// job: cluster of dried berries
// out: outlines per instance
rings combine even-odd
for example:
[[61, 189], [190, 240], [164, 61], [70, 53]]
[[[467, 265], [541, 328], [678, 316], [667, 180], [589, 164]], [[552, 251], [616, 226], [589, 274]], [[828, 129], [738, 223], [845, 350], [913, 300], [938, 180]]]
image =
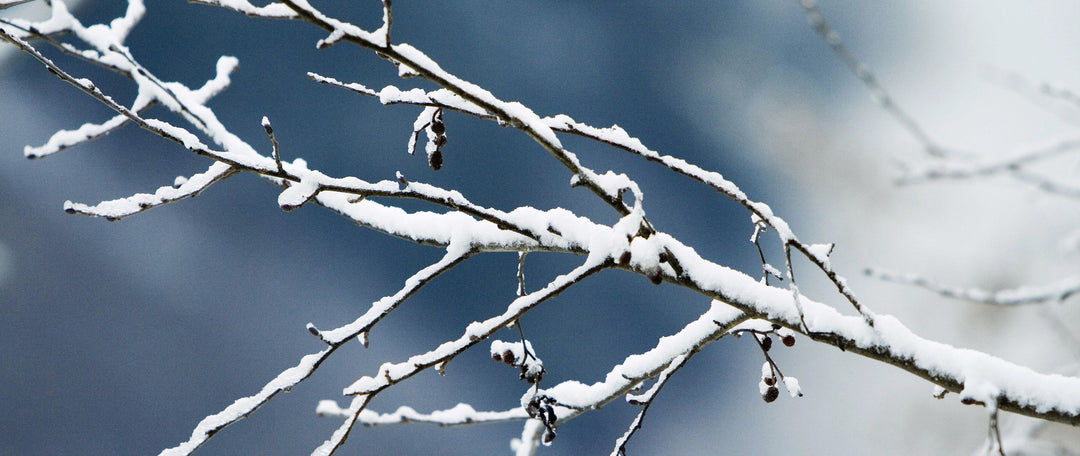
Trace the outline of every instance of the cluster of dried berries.
[[554, 410], [554, 406], [558, 404], [555, 399], [545, 394], [538, 394], [533, 396], [526, 407], [527, 414], [532, 418], [539, 419], [545, 425], [545, 430], [541, 440], [543, 444], [548, 445], [556, 438], [557, 417]]
[[434, 149], [428, 149], [428, 164], [435, 170], [439, 170], [443, 163], [443, 157], [440, 149], [447, 143], [446, 128], [443, 119], [443, 114], [442, 109], [436, 110], [428, 127], [428, 129], [434, 138], [430, 140], [435, 147]]
[[796, 339], [790, 330], [783, 329], [780, 325], [774, 323], [769, 331], [753, 330], [746, 330], [733, 333], [737, 337], [743, 332], [750, 332], [759, 346], [766, 359], [762, 366], [761, 379], [758, 389], [766, 403], [774, 402], [779, 396], [779, 390], [777, 383], [783, 379], [785, 386], [791, 391], [793, 396], [801, 396], [802, 394], [798, 387], [798, 381], [793, 378], [785, 378], [769, 354], [773, 344], [773, 336], [780, 338], [782, 344], [787, 347], [795, 346]]
[[[520, 368], [520, 373], [519, 378], [535, 385], [540, 382], [546, 371], [541, 360], [534, 355], [530, 350], [531, 346], [527, 346], [519, 342], [512, 344], [500, 341], [493, 341], [492, 348], [492, 359], [505, 364]], [[520, 355], [517, 351], [521, 351]]]

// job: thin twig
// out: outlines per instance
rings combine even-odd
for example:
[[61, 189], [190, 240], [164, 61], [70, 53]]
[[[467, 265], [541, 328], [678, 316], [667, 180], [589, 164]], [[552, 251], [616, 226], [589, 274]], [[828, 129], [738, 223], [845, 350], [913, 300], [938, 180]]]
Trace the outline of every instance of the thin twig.
[[819, 35], [847, 67], [871, 93], [877, 104], [891, 116], [921, 144], [928, 155], [935, 157], [946, 157], [951, 153], [939, 146], [914, 119], [895, 100], [879, 81], [872, 71], [857, 58], [846, 46], [838, 34], [834, 31], [821, 12], [815, 0], [803, 0], [802, 4], [805, 10], [809, 22], [814, 31]]

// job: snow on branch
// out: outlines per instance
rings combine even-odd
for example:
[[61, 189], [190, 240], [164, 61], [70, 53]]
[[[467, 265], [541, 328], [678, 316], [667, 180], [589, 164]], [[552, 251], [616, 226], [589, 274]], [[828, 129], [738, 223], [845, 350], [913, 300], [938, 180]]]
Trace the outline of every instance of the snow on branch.
[[[440, 261], [414, 272], [397, 292], [374, 303], [352, 322], [331, 330], [306, 327], [327, 346], [279, 374], [254, 395], [242, 398], [200, 422], [186, 441], [161, 455], [188, 455], [228, 425], [250, 415], [269, 400], [305, 380], [342, 345], [356, 338], [365, 343], [372, 328], [427, 283], [474, 255], [489, 252], [518, 252], [518, 296], [493, 316], [467, 324], [457, 337], [398, 362], [388, 362], [344, 388], [342, 394], [354, 397], [346, 409], [332, 402], [321, 402], [318, 413], [345, 418], [342, 424], [313, 454], [331, 454], [342, 445], [356, 425], [422, 422], [447, 426], [527, 419], [515, 451], [531, 455], [540, 444], [551, 444], [557, 425], [622, 397], [643, 408], [612, 451], [619, 455], [641, 424], [646, 411], [668, 380], [705, 346], [735, 331], [751, 331], [764, 353], [768, 334], [782, 335], [785, 346], [794, 334], [894, 365], [958, 395], [961, 403], [1003, 410], [1080, 426], [1080, 378], [1042, 374], [980, 352], [953, 347], [916, 336], [894, 317], [870, 312], [828, 260], [834, 245], [803, 243], [785, 220], [722, 175], [650, 149], [620, 127], [595, 128], [561, 114], [544, 118], [520, 102], [506, 101], [479, 86], [450, 73], [416, 47], [389, 41], [393, 17], [390, 0], [383, 0], [382, 26], [372, 32], [325, 14], [304, 0], [287, 0], [260, 7], [243, 0], [197, 0], [252, 16], [307, 21], [328, 33], [316, 43], [317, 48], [348, 42], [369, 49], [396, 66], [399, 74], [423, 77], [441, 87], [432, 91], [387, 86], [377, 90], [308, 72], [314, 81], [378, 99], [382, 104], [408, 104], [424, 107], [413, 126], [412, 148], [420, 131], [429, 131], [429, 154], [437, 150], [444, 110], [511, 125], [530, 137], [570, 172], [569, 185], [584, 187], [620, 214], [615, 224], [605, 225], [561, 208], [543, 210], [526, 206], [504, 210], [472, 204], [461, 192], [411, 180], [399, 171], [394, 178], [372, 183], [354, 176], [336, 177], [308, 167], [302, 157], [286, 161], [269, 120], [262, 121], [273, 147], [265, 154], [231, 132], [206, 103], [224, 88], [239, 61], [226, 55], [218, 60], [215, 76], [197, 90], [163, 80], [142, 66], [123, 42], [144, 12], [142, 1], [130, 0], [125, 15], [109, 23], [85, 27], [67, 11], [62, 0], [53, 0], [52, 17], [39, 23], [0, 23], [0, 36], [45, 65], [49, 71], [120, 114], [107, 122], [58, 133], [28, 156], [47, 155], [130, 122], [213, 162], [208, 170], [160, 188], [153, 194], [140, 194], [92, 205], [65, 203], [68, 212], [118, 219], [201, 192], [215, 182], [239, 172], [250, 172], [278, 185], [277, 204], [284, 210], [293, 210], [311, 202], [338, 213], [361, 226], [415, 243], [446, 250]], [[656, 284], [667, 282], [685, 287], [713, 300], [708, 310], [677, 333], [659, 340], [655, 348], [612, 367], [603, 380], [588, 385], [572, 379], [543, 389], [539, 387], [544, 368], [527, 342], [499, 344], [498, 359], [519, 366], [530, 385], [519, 406], [503, 412], [478, 412], [466, 404], [424, 415], [406, 407], [385, 415], [366, 410], [373, 397], [429, 368], [442, 371], [451, 360], [518, 321], [527, 313], [599, 271], [614, 268], [640, 274]], [[628, 175], [614, 171], [596, 172], [563, 146], [559, 134], [586, 138], [643, 158], [703, 184], [737, 202], [750, 213], [755, 244], [764, 229], [773, 228], [783, 247], [789, 288], [779, 288], [701, 257], [695, 250], [657, 228], [646, 216], [643, 189]], [[132, 79], [139, 92], [130, 109], [103, 92], [90, 80], [72, 76], [28, 43], [61, 32], [71, 32], [92, 49], [81, 51], [65, 46], [69, 56], [100, 63]], [[946, 155], [888, 95], [876, 78], [849, 53], [810, 0], [803, 1], [814, 27], [879, 99], [880, 104], [917, 137], [932, 156]], [[833, 307], [801, 295], [794, 279], [792, 250], [810, 260], [860, 314], [848, 317]], [[584, 256], [583, 262], [538, 290], [525, 293], [523, 255], [533, 250]], [[1025, 300], [1047, 295], [1069, 296], [1078, 284], [1071, 283], [1055, 288], [1014, 293]], [[797, 379], [783, 376], [767, 354], [768, 379], [781, 380], [794, 397], [801, 393]], [[423, 201], [444, 212], [406, 211], [393, 203], [401, 197]], [[180, 122], [144, 117], [140, 112], [155, 102], [168, 108]], [[1050, 155], [1074, 148], [1070, 140], [1039, 154]], [[643, 393], [639, 390], [651, 379], [655, 383]], [[623, 199], [627, 191], [634, 196], [632, 204]], [[434, 169], [442, 162], [428, 155]]]
[[[718, 173], [705, 170], [682, 159], [659, 153], [646, 147], [639, 139], [631, 136], [623, 129], [617, 125], [607, 128], [598, 128], [577, 122], [569, 116], [561, 114], [553, 117], [546, 117], [541, 120], [554, 131], [573, 134], [613, 146], [662, 165], [675, 172], [705, 184], [742, 205], [761, 221], [776, 231], [786, 249], [790, 247], [802, 253], [813, 263], [820, 268], [869, 324], [873, 325], [873, 313], [860, 303], [846, 281], [833, 270], [828, 259], [833, 247], [818, 248], [827, 244], [806, 244], [800, 241], [785, 221], [774, 214], [768, 205], [752, 200], [735, 184]], [[310, 72], [308, 76], [317, 82], [347, 89], [355, 93], [379, 98], [383, 104], [409, 104], [450, 110], [489, 120], [499, 120], [499, 118], [451, 93], [444, 89], [428, 92], [418, 89], [403, 91], [393, 86], [388, 86], [380, 91], [374, 91], [360, 84], [346, 83]], [[789, 254], [786, 258], [788, 275], [793, 276]], [[606, 190], [608, 194], [621, 195], [621, 192]], [[599, 176], [593, 173], [593, 180], [599, 180]]]
[[321, 351], [304, 356], [298, 365], [284, 371], [268, 383], [255, 395], [239, 399], [222, 411], [204, 418], [197, 426], [188, 440], [175, 447], [162, 451], [158, 456], [170, 456], [189, 455], [225, 427], [248, 416], [279, 393], [290, 389], [310, 377], [321, 364], [339, 348], [348, 342], [362, 336], [391, 311], [436, 277], [468, 258], [473, 251], [450, 251], [438, 262], [420, 270], [406, 281], [404, 286], [396, 293], [375, 302], [365, 314], [352, 323], [329, 331], [320, 331], [313, 324], [308, 324], [309, 331], [329, 346]]
[[995, 386], [998, 395], [995, 399], [1000, 409], [1043, 419], [1080, 426], [1080, 378], [1040, 373], [981, 352], [959, 348], [921, 338], [913, 333], [894, 317], [880, 314], [871, 328], [861, 318], [841, 315], [834, 307], [803, 297], [799, 297], [804, 319], [800, 319], [791, 294], [776, 288], [766, 286], [749, 276], [703, 259], [692, 249], [660, 234], [667, 248], [680, 258], [686, 274], [674, 282], [731, 305], [752, 317], [769, 320], [821, 342], [902, 368], [952, 392], [962, 394], [968, 387], [990, 384]]
[[383, 363], [376, 375], [362, 377], [344, 390], [344, 394], [355, 396], [349, 410], [351, 414], [332, 436], [312, 453], [314, 454], [331, 454], [344, 443], [359, 418], [360, 414], [377, 394], [398, 383], [407, 379], [428, 368], [435, 367], [442, 371], [448, 362], [471, 347], [486, 339], [499, 330], [518, 320], [524, 314], [548, 299], [552, 298], [589, 276], [609, 266], [609, 259], [590, 255], [583, 264], [566, 274], [558, 277], [542, 289], [514, 300], [503, 314], [492, 317], [482, 322], [474, 322], [466, 327], [463, 335], [455, 340], [447, 341], [431, 351], [413, 356], [401, 363]]
[[232, 175], [236, 170], [228, 165], [221, 162], [214, 162], [206, 172], [200, 173], [184, 178], [177, 178], [178, 185], [160, 187], [154, 194], [139, 193], [125, 198], [101, 202], [93, 206], [69, 201], [64, 202], [64, 210], [69, 213], [98, 217], [103, 217], [111, 221], [117, 220], [166, 204], [190, 197], [196, 196], [211, 185]]
[[[514, 421], [522, 421], [529, 418], [523, 409], [518, 408], [502, 411], [478, 411], [468, 404], [460, 403], [450, 409], [438, 410], [428, 413], [421, 413], [408, 406], [402, 406], [392, 413], [380, 413], [367, 409], [361, 411], [357, 419], [358, 423], [366, 427], [375, 427], [400, 424], [419, 423], [436, 425], [440, 427], [450, 427], [468, 425], [500, 423]], [[318, 404], [316, 412], [319, 416], [347, 418], [356, 413], [347, 408], [341, 408], [335, 401], [325, 400]]]

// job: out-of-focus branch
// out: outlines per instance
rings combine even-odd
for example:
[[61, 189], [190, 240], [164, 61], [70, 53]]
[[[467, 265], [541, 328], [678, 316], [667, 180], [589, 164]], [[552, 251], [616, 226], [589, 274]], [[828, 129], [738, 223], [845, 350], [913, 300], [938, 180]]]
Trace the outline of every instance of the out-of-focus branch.
[[831, 26], [821, 12], [815, 0], [801, 0], [809, 22], [814, 31], [821, 37], [834, 53], [871, 93], [875, 102], [915, 139], [920, 143], [927, 154], [933, 157], [946, 157], [952, 155], [952, 151], [947, 150], [934, 141], [920, 124], [898, 104], [867, 65], [863, 64], [847, 47], [839, 35]]
[[1080, 277], [1069, 277], [1052, 284], [1041, 286], [1023, 286], [1015, 288], [992, 291], [975, 288], [964, 288], [945, 285], [915, 274], [901, 274], [874, 269], [868, 269], [864, 272], [869, 276], [882, 280], [919, 287], [948, 298], [960, 299], [969, 301], [1002, 306], [1014, 306], [1064, 301], [1080, 290]]

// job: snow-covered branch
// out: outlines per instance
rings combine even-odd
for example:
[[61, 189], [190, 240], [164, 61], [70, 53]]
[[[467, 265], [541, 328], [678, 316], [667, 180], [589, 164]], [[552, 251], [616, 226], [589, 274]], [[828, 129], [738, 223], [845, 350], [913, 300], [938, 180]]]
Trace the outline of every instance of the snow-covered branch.
[[[141, 193], [92, 205], [66, 202], [65, 211], [115, 220], [201, 193], [215, 183], [239, 173], [252, 173], [274, 184], [278, 206], [287, 212], [312, 202], [377, 232], [446, 251], [438, 261], [413, 273], [397, 292], [375, 302], [351, 323], [326, 331], [308, 323], [307, 330], [327, 346], [277, 375], [255, 393], [198, 422], [189, 439], [161, 455], [189, 455], [225, 428], [311, 376], [339, 348], [355, 338], [365, 342], [371, 329], [428, 283], [474, 255], [495, 252], [517, 252], [518, 297], [462, 328], [455, 337], [397, 362], [389, 361], [343, 388], [343, 395], [353, 396], [348, 408], [328, 400], [319, 404], [318, 414], [344, 418], [342, 425], [312, 454], [331, 454], [345, 442], [356, 425], [371, 426], [413, 422], [448, 426], [526, 420], [516, 451], [525, 455], [554, 440], [556, 426], [623, 397], [642, 408], [612, 452], [621, 455], [663, 386], [704, 347], [731, 333], [750, 332], [767, 359], [761, 380], [781, 381], [793, 396], [801, 395], [798, 379], [784, 376], [767, 352], [775, 334], [789, 347], [797, 333], [812, 340], [898, 367], [958, 396], [961, 404], [987, 406], [995, 423], [999, 410], [1080, 426], [1080, 378], [1039, 373], [981, 352], [954, 347], [917, 336], [895, 317], [875, 314], [864, 305], [829, 260], [834, 244], [805, 242], [768, 204], [755, 200], [721, 174], [649, 148], [618, 125], [600, 129], [577, 121], [563, 113], [545, 117], [520, 102], [508, 101], [452, 73], [408, 43], [391, 43], [392, 2], [383, 0], [381, 27], [371, 31], [331, 16], [302, 0], [256, 6], [244, 0], [195, 0], [255, 17], [296, 20], [313, 24], [328, 33], [315, 44], [321, 49], [347, 42], [368, 49], [396, 67], [397, 75], [420, 77], [439, 86], [434, 90], [388, 86], [378, 90], [309, 72], [311, 80], [378, 99], [381, 104], [422, 106], [407, 144], [411, 154], [421, 134], [427, 134], [429, 163], [437, 171], [442, 165], [439, 149], [447, 141], [443, 115], [468, 115], [519, 129], [570, 172], [570, 186], [582, 186], [619, 214], [610, 226], [566, 209], [522, 206], [506, 210], [473, 203], [460, 191], [412, 180], [402, 173], [373, 183], [355, 176], [336, 177], [309, 167], [304, 158], [282, 159], [294, 152], [280, 145], [276, 136], [290, 134], [286, 128], [275, 130], [264, 116], [262, 124], [273, 145], [264, 153], [230, 130], [207, 104], [227, 86], [239, 60], [229, 56], [219, 58], [214, 75], [198, 90], [160, 78], [143, 66], [123, 42], [145, 12], [141, 0], [129, 0], [125, 15], [107, 24], [83, 26], [59, 0], [51, 2], [52, 17], [36, 23], [12, 20], [0, 21], [0, 36], [45, 66], [48, 71], [118, 113], [110, 119], [55, 133], [43, 146], [26, 148], [27, 157], [43, 157], [104, 135], [128, 122], [211, 161], [206, 171], [179, 178], [151, 194]], [[448, 363], [500, 331], [518, 324], [526, 314], [600, 271], [620, 268], [655, 282], [684, 286], [712, 302], [707, 310], [676, 333], [660, 339], [652, 350], [634, 355], [611, 367], [603, 380], [588, 385], [573, 379], [542, 388], [543, 366], [528, 340], [500, 345], [494, 359], [517, 366], [528, 385], [519, 405], [500, 412], [479, 412], [467, 404], [426, 414], [405, 407], [383, 415], [367, 409], [374, 397], [432, 367], [442, 373]], [[660, 221], [648, 219], [642, 186], [622, 172], [596, 172], [561, 143], [568, 134], [611, 147], [660, 165], [662, 169], [701, 183], [740, 205], [750, 217], [755, 245], [766, 228], [772, 228], [784, 251], [784, 273], [769, 265], [757, 244], [766, 275], [787, 275], [784, 289], [700, 256], [695, 249], [662, 230]], [[843, 44], [811, 0], [802, 2], [814, 28], [877, 98], [880, 105], [922, 143], [928, 155], [951, 159], [895, 101]], [[65, 56], [101, 65], [131, 80], [138, 92], [130, 106], [50, 59], [32, 44], [35, 39], [60, 49]], [[923, 286], [944, 295], [1005, 305], [1066, 298], [1080, 286], [1073, 280], [1049, 287], [992, 293], [943, 287], [921, 278], [882, 277]], [[801, 294], [795, 279], [792, 251], [810, 260], [858, 315], [846, 316], [837, 308]], [[524, 254], [533, 250], [578, 256], [578, 265], [531, 293], [524, 286]], [[1002, 162], [955, 171], [975, 175], [1008, 171], [1019, 177], [1025, 164], [1075, 150], [1079, 140], [1070, 137]], [[399, 203], [401, 199], [419, 200], [443, 212], [407, 211]], [[153, 104], [167, 108], [175, 119], [148, 118], [145, 112]], [[64, 32], [74, 35], [87, 49], [53, 39]], [[778, 388], [770, 383], [764, 393], [767, 403], [776, 399]]]

